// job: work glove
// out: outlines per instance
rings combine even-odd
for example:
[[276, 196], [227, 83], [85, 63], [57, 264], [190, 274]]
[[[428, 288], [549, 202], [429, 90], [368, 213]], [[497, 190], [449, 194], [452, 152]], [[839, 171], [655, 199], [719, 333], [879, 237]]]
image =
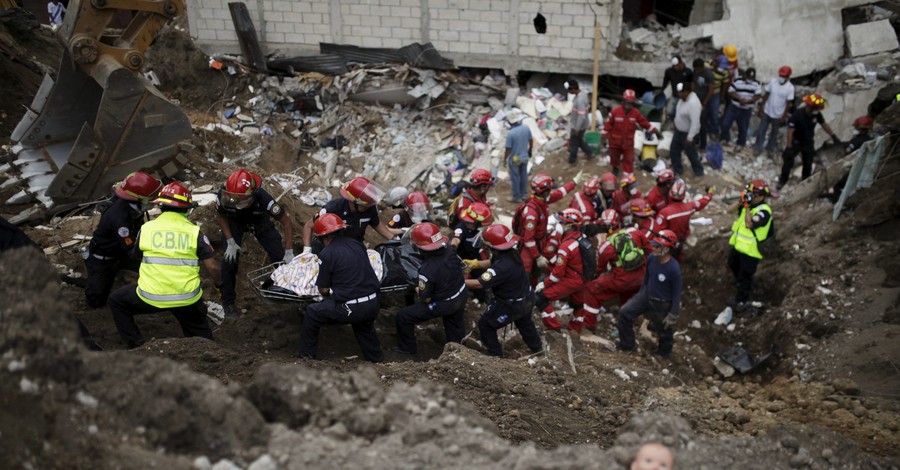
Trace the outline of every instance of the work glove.
[[541, 292], [544, 290], [545, 286], [544, 281], [540, 282], [535, 286], [534, 292], [537, 293]]
[[665, 328], [670, 328], [676, 324], [678, 319], [678, 316], [670, 313], [663, 319], [663, 324]]
[[712, 195], [714, 192], [715, 188], [712, 186], [707, 185], [705, 188], [706, 193], [710, 195]]
[[585, 179], [584, 170], [582, 170], [573, 178], [573, 182], [577, 185], [580, 185]]
[[479, 260], [473, 259], [464, 259], [463, 262], [465, 265], [467, 271], [470, 271], [476, 269], [480, 269], [480, 264]]
[[285, 264], [292, 262], [291, 261], [294, 257], [294, 253], [293, 249], [286, 249], [285, 252], [284, 256], [283, 261]]
[[832, 138], [834, 144], [839, 146], [843, 146], [843, 142], [841, 140], [837, 135], [833, 135]]
[[543, 256], [539, 256], [536, 260], [536, 266], [541, 269], [542, 269], [546, 268], [548, 264], [548, 260]]
[[232, 263], [236, 262], [241, 249], [237, 242], [232, 238], [226, 240], [227, 245], [224, 256], [225, 261]]
[[305, 246], [303, 249], [302, 254], [306, 254], [311, 253], [311, 246]]

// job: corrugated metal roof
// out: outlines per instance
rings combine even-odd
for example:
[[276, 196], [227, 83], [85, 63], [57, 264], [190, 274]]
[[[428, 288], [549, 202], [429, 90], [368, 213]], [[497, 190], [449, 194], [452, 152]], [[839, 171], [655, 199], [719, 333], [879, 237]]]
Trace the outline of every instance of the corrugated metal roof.
[[272, 60], [268, 62], [268, 67], [272, 70], [288, 73], [295, 72], [316, 72], [328, 75], [342, 75], [349, 72], [348, 70], [345, 58], [339, 55], [331, 54], [323, 54], [315, 56], [302, 56]]

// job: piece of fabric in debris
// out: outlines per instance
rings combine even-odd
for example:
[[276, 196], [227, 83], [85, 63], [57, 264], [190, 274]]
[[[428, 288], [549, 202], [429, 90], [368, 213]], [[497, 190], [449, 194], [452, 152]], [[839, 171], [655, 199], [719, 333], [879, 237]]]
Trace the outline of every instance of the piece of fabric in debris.
[[[295, 257], [290, 263], [280, 266], [273, 271], [271, 278], [276, 286], [290, 290], [302, 297], [317, 296], [319, 292], [316, 284], [319, 268], [318, 257], [310, 252]], [[384, 276], [384, 267], [381, 257], [376, 251], [369, 249], [367, 253], [370, 263], [380, 283]]]

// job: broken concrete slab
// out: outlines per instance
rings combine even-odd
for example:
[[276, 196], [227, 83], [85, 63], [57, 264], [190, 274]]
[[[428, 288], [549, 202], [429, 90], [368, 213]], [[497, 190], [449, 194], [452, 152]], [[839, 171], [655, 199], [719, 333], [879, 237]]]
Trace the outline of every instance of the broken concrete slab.
[[884, 20], [848, 26], [845, 31], [846, 43], [850, 51], [851, 55], [855, 57], [882, 52], [896, 50], [899, 46], [897, 36], [889, 20], [885, 19]]

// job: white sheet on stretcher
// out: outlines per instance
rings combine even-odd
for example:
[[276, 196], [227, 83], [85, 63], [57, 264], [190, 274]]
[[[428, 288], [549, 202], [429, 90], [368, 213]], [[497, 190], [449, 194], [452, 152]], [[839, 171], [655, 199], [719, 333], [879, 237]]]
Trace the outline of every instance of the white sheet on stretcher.
[[[271, 275], [275, 285], [290, 290], [303, 297], [318, 296], [319, 292], [316, 283], [319, 270], [318, 257], [310, 252], [296, 256], [290, 263], [277, 267]], [[384, 278], [384, 267], [381, 257], [376, 251], [369, 249], [367, 252], [370, 263], [379, 281]]]

